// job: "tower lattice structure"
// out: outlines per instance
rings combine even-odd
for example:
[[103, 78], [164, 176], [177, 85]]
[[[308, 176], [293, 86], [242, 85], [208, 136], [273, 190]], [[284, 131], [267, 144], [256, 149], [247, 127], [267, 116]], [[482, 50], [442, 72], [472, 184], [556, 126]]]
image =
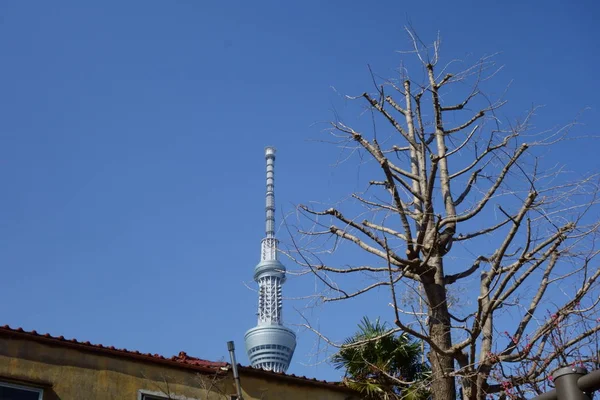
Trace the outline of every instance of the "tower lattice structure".
[[265, 148], [266, 167], [266, 236], [261, 242], [261, 258], [254, 271], [254, 279], [258, 284], [258, 325], [245, 333], [246, 350], [252, 366], [277, 372], [285, 372], [290, 364], [296, 345], [296, 336], [294, 332], [283, 325], [282, 314], [282, 286], [286, 279], [284, 266], [278, 259], [278, 241], [275, 236], [275, 211], [274, 178], [275, 148], [269, 147]]

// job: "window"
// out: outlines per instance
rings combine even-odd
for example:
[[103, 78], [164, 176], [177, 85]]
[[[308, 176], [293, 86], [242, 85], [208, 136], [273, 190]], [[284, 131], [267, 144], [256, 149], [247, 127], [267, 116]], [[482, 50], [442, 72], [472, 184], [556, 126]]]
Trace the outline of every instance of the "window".
[[[175, 394], [172, 393], [169, 395], [159, 391], [155, 391], [140, 389], [138, 392], [137, 400], [200, 400], [193, 398], [187, 397], [183, 395]], [[1, 398], [0, 398], [0, 400], [5, 400]]]
[[0, 399], [5, 400], [42, 400], [43, 391], [42, 389], [29, 387], [1, 382], [0, 383]]

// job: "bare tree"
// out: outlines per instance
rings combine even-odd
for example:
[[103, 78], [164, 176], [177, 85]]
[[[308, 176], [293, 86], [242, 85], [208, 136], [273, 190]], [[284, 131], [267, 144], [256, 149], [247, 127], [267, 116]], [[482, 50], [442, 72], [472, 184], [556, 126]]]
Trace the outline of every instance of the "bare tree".
[[[393, 332], [403, 331], [425, 342], [433, 376], [431, 391], [435, 400], [454, 399], [460, 391], [465, 399], [507, 398], [545, 391], [550, 371], [559, 364], [597, 360], [598, 354], [584, 350], [597, 343], [600, 270], [596, 258], [598, 176], [575, 177], [540, 157], [543, 152], [572, 140], [571, 124], [552, 131], [534, 133], [532, 122], [536, 109], [530, 110], [522, 119], [507, 123], [498, 114], [505, 102], [502, 97], [492, 100], [483, 89], [499, 69], [490, 55], [455, 73], [449, 72], [462, 62], [454, 60], [442, 66], [439, 57], [440, 40], [427, 47], [413, 31], [407, 29], [413, 48], [405, 57], [416, 57], [418, 68], [416, 75], [400, 67], [398, 79], [381, 79], [372, 74], [375, 90], [348, 99], [363, 102], [372, 116], [372, 127], [355, 129], [337, 117], [330, 131], [347, 155], [346, 162], [359, 159], [362, 176], [370, 174], [364, 191], [351, 193], [347, 200], [327, 209], [300, 205], [300, 238], [293, 238], [296, 261], [319, 278], [324, 290], [320, 294], [326, 303], [351, 299], [385, 287], [391, 292], [380, 310], [396, 323]], [[356, 246], [368, 257], [359, 265], [336, 265], [332, 252], [345, 243]], [[422, 319], [416, 305], [400, 301], [399, 292], [412, 291], [426, 308]], [[355, 286], [357, 275], [363, 285]]]

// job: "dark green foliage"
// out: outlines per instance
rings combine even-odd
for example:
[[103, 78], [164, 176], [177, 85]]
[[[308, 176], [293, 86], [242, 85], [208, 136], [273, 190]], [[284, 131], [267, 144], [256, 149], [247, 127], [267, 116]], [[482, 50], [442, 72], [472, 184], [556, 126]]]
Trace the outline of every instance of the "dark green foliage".
[[348, 386], [362, 393], [367, 399], [391, 399], [424, 400], [429, 398], [428, 388], [429, 367], [421, 362], [421, 353], [420, 344], [411, 340], [408, 335], [395, 333], [377, 319], [374, 323], [365, 316], [360, 324], [358, 332], [346, 340], [342, 348], [332, 359], [335, 369], [346, 369], [344, 381]]

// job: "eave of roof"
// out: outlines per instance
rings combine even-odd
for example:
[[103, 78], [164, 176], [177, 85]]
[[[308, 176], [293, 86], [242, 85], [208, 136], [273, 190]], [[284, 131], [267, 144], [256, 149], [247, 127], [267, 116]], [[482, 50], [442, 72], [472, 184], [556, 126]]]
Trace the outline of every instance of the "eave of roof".
[[112, 356], [127, 358], [142, 361], [162, 364], [182, 368], [192, 369], [199, 372], [212, 373], [227, 373], [230, 364], [223, 362], [214, 362], [193, 357], [188, 356], [185, 352], [180, 352], [178, 356], [167, 358], [159, 354], [143, 353], [126, 349], [119, 349], [112, 346], [105, 346], [101, 344], [93, 344], [88, 341], [82, 342], [75, 339], [67, 339], [62, 336], [55, 337], [49, 334], [40, 334], [35, 331], [26, 331], [21, 328], [14, 328], [7, 325], [0, 327], [0, 336], [5, 336], [26, 339], [50, 345], [65, 347]]
[[[22, 328], [12, 328], [8, 325], [0, 326], [0, 336], [14, 337], [50, 345], [65, 347], [116, 357], [121, 357], [146, 362], [156, 363], [180, 368], [191, 369], [199, 372], [215, 374], [227, 374], [230, 369], [231, 365], [225, 362], [215, 362], [189, 356], [184, 352], [180, 352], [178, 356], [167, 358], [158, 354], [144, 353], [126, 349], [119, 349], [112, 346], [105, 346], [101, 344], [93, 344], [88, 341], [82, 342], [75, 339], [67, 339], [62, 336], [55, 337], [48, 333], [40, 334], [35, 331], [26, 331]], [[240, 373], [262, 377], [266, 379], [273, 378], [282, 381], [311, 386], [325, 387], [330, 389], [355, 392], [339, 382], [333, 382], [289, 374], [274, 372], [247, 366], [238, 365]]]
[[334, 382], [315, 379], [317, 378], [309, 378], [305, 376], [300, 376], [293, 374], [289, 374], [265, 370], [248, 366], [238, 365], [239, 372], [249, 375], [254, 375], [266, 378], [273, 378], [291, 383], [313, 386], [325, 387], [329, 389], [341, 390], [347, 392], [356, 393], [354, 390], [349, 388], [340, 382]]

